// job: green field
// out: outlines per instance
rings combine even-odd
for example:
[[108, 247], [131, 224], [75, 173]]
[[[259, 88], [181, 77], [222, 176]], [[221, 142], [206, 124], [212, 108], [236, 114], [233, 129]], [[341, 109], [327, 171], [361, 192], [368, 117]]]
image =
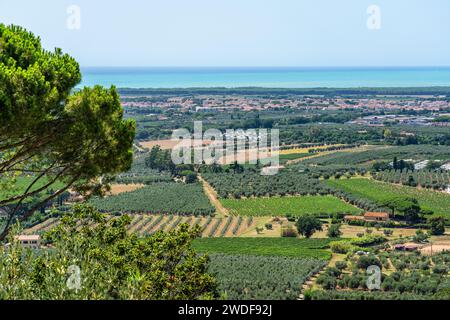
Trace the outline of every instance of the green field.
[[331, 253], [325, 249], [333, 239], [308, 239], [286, 238], [203, 238], [193, 241], [193, 248], [200, 252], [209, 253], [214, 253], [247, 255], [280, 256], [304, 258], [313, 258], [326, 260], [331, 258]]
[[160, 183], [153, 183], [137, 190], [103, 198], [94, 198], [89, 201], [92, 205], [103, 212], [143, 213], [160, 214], [194, 214], [207, 215], [212, 214], [215, 210], [210, 203], [206, 195], [204, 194], [202, 185], [198, 183], [189, 184], [170, 182], [162, 182]]
[[263, 198], [233, 199], [222, 199], [221, 203], [235, 215], [248, 216], [300, 216], [306, 214], [330, 214], [337, 213], [356, 214], [361, 212], [361, 210], [333, 196], [320, 196], [316, 195], [314, 196], [273, 197]]
[[[10, 197], [16, 196], [24, 193], [28, 187], [33, 181], [36, 177], [28, 176], [20, 176], [16, 177], [14, 182], [10, 184], [11, 183], [5, 184], [10, 181], [5, 179], [4, 180], [0, 179], [0, 199], [6, 199]], [[49, 180], [43, 178], [36, 182], [35, 185], [28, 191], [32, 192], [42, 187], [47, 184]], [[57, 190], [60, 188], [64, 187], [64, 183], [57, 181], [47, 189], [40, 194], [42, 194], [48, 191]]]
[[417, 199], [422, 208], [431, 210], [436, 214], [444, 215], [450, 218], [450, 195], [442, 192], [427, 190], [422, 190], [412, 187], [395, 185], [362, 178], [358, 178], [354, 179], [328, 180], [326, 183], [331, 186], [341, 189], [358, 197], [365, 198], [379, 203], [386, 200], [399, 196], [411, 197]]

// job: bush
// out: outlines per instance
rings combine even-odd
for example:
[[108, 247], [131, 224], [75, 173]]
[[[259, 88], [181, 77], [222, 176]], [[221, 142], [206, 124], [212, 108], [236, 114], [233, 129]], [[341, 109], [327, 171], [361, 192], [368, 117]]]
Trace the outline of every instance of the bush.
[[351, 240], [351, 244], [358, 246], [365, 247], [383, 243], [386, 242], [386, 238], [380, 235], [370, 235], [360, 238], [356, 238]]
[[297, 237], [298, 235], [297, 231], [291, 226], [287, 226], [289, 227], [282, 228], [282, 237]]
[[428, 220], [431, 235], [441, 235], [445, 233], [445, 229], [446, 219], [443, 217], [433, 217]]
[[337, 269], [342, 270], [346, 269], [347, 267], [347, 262], [343, 261], [337, 261], [335, 265]]
[[348, 242], [342, 241], [333, 241], [335, 242], [331, 242], [330, 245], [331, 251], [335, 253], [344, 254], [348, 253], [352, 249], [352, 245]]
[[382, 268], [382, 265], [379, 259], [375, 256], [371, 254], [370, 255], [366, 255], [360, 256], [357, 263], [357, 267], [360, 269], [367, 269], [369, 266], [374, 265], [378, 266], [378, 267]]
[[319, 276], [317, 280], [317, 284], [321, 285], [324, 289], [328, 290], [332, 290], [336, 288], [337, 282], [336, 278], [325, 273]]
[[393, 232], [393, 230], [389, 229], [384, 229], [383, 232], [384, 235], [387, 236], [392, 236]]
[[[212, 298], [216, 289], [215, 280], [207, 271], [208, 257], [197, 255], [191, 248], [191, 242], [201, 234], [200, 226], [192, 229], [186, 224], [181, 225], [177, 230], [169, 232], [160, 232], [145, 238], [138, 238], [126, 231], [131, 219], [127, 215], [107, 221], [105, 217], [91, 207], [77, 205], [61, 219], [59, 224], [44, 235], [44, 240], [52, 245], [52, 250], [40, 250], [39, 254], [23, 247], [11, 233], [10, 238], [10, 245], [8, 249], [0, 248], [0, 299], [44, 299], [48, 300], [77, 299], [83, 300], [100, 299], [147, 299], [154, 300], [163, 299], [168, 300]], [[66, 285], [69, 271], [75, 266], [82, 271], [82, 283], [79, 290], [68, 290]], [[21, 279], [16, 281], [10, 279]]]
[[329, 228], [327, 232], [327, 237], [332, 238], [339, 238], [342, 234], [342, 232], [340, 230], [341, 225], [339, 224], [332, 224]]
[[448, 272], [448, 267], [445, 265], [435, 265], [432, 270], [434, 272], [432, 273], [441, 274], [447, 274]]

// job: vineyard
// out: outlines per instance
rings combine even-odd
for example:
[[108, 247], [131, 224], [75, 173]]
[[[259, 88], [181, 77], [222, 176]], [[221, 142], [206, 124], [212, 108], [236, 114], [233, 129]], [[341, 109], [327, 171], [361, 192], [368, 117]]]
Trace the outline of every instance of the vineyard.
[[[239, 236], [250, 228], [254, 227], [255, 223], [252, 218], [247, 218], [231, 216], [225, 219], [219, 218], [196, 216], [164, 215], [150, 215], [138, 214], [130, 216], [132, 219], [127, 229], [130, 233], [134, 233], [141, 236], [145, 236], [150, 235], [158, 231], [171, 231], [183, 223], [187, 224], [191, 226], [197, 225], [202, 228], [202, 237], [235, 237]], [[51, 218], [29, 229], [25, 230], [25, 234], [42, 234], [58, 224], [58, 218]], [[108, 219], [112, 217], [108, 215]]]
[[395, 185], [376, 181], [374, 180], [358, 178], [360, 179], [350, 179], [328, 180], [326, 183], [331, 186], [345, 191], [357, 197], [363, 198], [379, 203], [397, 196], [411, 197], [417, 199], [422, 208], [433, 211], [435, 214], [444, 215], [450, 218], [450, 195], [445, 193], [427, 190], [422, 190], [412, 187]]
[[329, 215], [334, 213], [351, 214], [359, 214], [361, 210], [333, 196], [294, 196], [262, 198], [234, 199], [222, 199], [221, 202], [232, 214], [244, 216], [300, 216], [306, 214]]
[[208, 215], [214, 213], [215, 210], [204, 193], [201, 184], [187, 184], [171, 182], [172, 183], [156, 183], [149, 185], [137, 190], [103, 198], [95, 198], [89, 202], [102, 212], [140, 213], [169, 214], [175, 214], [186, 215], [190, 214], [199, 215]]
[[216, 276], [218, 283], [218, 290], [225, 295], [227, 299], [236, 300], [272, 299], [283, 300], [293, 300], [299, 298], [301, 286], [309, 276], [319, 271], [327, 263], [321, 260], [306, 258], [273, 257], [269, 256], [233, 255], [214, 254], [210, 256], [209, 272]]
[[384, 182], [407, 185], [410, 186], [418, 186], [424, 188], [439, 190], [446, 190], [450, 183], [450, 173], [442, 171], [443, 172], [421, 170], [421, 171], [408, 172], [406, 170], [402, 172], [398, 170], [396, 171], [391, 170], [387, 171], [378, 172], [373, 175], [374, 179]]

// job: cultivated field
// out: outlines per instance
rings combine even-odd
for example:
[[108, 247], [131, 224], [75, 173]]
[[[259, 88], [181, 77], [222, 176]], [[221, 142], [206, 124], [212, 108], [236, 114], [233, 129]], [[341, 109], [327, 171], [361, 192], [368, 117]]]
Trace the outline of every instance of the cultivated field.
[[193, 247], [200, 252], [247, 255], [282, 256], [312, 258], [328, 260], [331, 256], [331, 252], [327, 248], [329, 243], [336, 239], [308, 239], [286, 238], [238, 238], [205, 238], [194, 240]]
[[[155, 215], [137, 214], [131, 216], [132, 220], [127, 229], [131, 233], [135, 233], [142, 236], [150, 235], [158, 231], [171, 231], [183, 223], [185, 223], [191, 226], [198, 225], [202, 228], [202, 237], [236, 237], [250, 229], [255, 228], [256, 220], [250, 217], [240, 217], [232, 216], [225, 218], [218, 218], [197, 216], [162, 215]], [[51, 218], [29, 229], [25, 230], [25, 234], [39, 234], [47, 231], [58, 224], [58, 218]], [[112, 216], [108, 216], [110, 219]]]
[[440, 192], [422, 189], [422, 190], [412, 187], [402, 186], [385, 183], [369, 179], [359, 178], [354, 179], [350, 179], [328, 180], [326, 183], [331, 186], [337, 187], [358, 197], [365, 198], [377, 202], [381, 202], [397, 196], [403, 196], [415, 198], [418, 200], [420, 205], [425, 209], [431, 210], [436, 214], [444, 215], [450, 218], [450, 195]]
[[232, 214], [246, 216], [300, 216], [306, 214], [317, 214], [324, 215], [336, 213], [357, 214], [361, 212], [361, 210], [333, 196], [289, 196], [287, 197], [275, 197], [259, 198], [237, 199], [222, 199], [221, 202]]

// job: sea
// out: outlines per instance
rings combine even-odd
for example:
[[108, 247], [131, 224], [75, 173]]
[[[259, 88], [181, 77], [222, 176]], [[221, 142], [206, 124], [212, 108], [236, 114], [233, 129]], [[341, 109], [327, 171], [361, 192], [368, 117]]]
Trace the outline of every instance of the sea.
[[325, 88], [386, 87], [415, 87], [450, 86], [450, 67], [307, 67], [172, 67], [82, 67], [82, 81], [78, 87], [97, 85], [108, 86], [114, 85], [119, 88], [201, 88], [220, 87], [227, 88], [250, 87], [285, 88]]

